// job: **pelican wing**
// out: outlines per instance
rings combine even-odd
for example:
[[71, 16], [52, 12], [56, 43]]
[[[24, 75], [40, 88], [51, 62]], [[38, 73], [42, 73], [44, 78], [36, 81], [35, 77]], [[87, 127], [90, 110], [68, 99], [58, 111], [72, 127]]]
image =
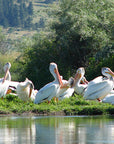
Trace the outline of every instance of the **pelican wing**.
[[114, 94], [110, 94], [106, 96], [102, 101], [104, 103], [114, 103]]
[[17, 84], [18, 86], [19, 82], [13, 81], [8, 81], [9, 85], [9, 87], [13, 87], [13, 88], [17, 89]]
[[114, 90], [113, 90], [109, 93], [112, 94], [114, 95]]
[[3, 84], [1, 81], [0, 86], [0, 97], [2, 97], [6, 95], [9, 85], [9, 84], [6, 80]]
[[59, 100], [61, 100], [65, 98], [68, 98], [72, 96], [74, 92], [74, 88], [68, 88], [64, 93], [59, 96]]
[[0, 78], [0, 83], [4, 82], [3, 81], [3, 78]]
[[86, 91], [85, 90], [84, 98], [87, 99], [96, 99], [102, 97], [100, 98], [107, 96], [105, 95], [109, 94], [112, 89], [113, 83], [112, 81], [108, 80], [104, 80], [99, 82], [94, 82], [90, 83], [92, 82], [89, 83]]
[[90, 84], [88, 85], [92, 84], [90, 85], [101, 82], [103, 81], [103, 77], [102, 76], [98, 76], [100, 77], [97, 77], [88, 83]]
[[46, 85], [37, 92], [34, 103], [36, 104], [40, 103], [45, 100], [47, 100], [45, 99], [51, 100], [51, 98], [55, 96], [57, 92], [57, 90], [59, 87], [59, 85], [52, 82], [53, 83], [50, 83]]

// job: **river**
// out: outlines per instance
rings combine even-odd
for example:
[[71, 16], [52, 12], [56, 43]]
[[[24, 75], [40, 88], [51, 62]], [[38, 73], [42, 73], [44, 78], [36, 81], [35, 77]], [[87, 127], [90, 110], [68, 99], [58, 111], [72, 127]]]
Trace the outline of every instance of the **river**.
[[0, 144], [106, 144], [114, 144], [114, 116], [0, 116]]

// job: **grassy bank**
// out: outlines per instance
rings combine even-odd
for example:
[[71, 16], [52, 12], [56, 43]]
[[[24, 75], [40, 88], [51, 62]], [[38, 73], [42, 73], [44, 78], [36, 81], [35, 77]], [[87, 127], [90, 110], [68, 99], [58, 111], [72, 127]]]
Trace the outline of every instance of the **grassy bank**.
[[29, 113], [41, 115], [99, 115], [114, 114], [114, 105], [102, 103], [100, 103], [96, 101], [86, 101], [80, 96], [75, 95], [72, 97], [68, 99], [63, 99], [65, 100], [60, 101], [57, 103], [52, 100], [50, 104], [47, 104], [47, 102], [43, 102], [43, 103], [37, 105], [32, 102], [26, 102], [26, 103], [22, 101], [17, 97], [12, 95], [7, 95], [7, 97], [2, 100], [1, 98], [0, 101], [0, 114], [20, 114]]

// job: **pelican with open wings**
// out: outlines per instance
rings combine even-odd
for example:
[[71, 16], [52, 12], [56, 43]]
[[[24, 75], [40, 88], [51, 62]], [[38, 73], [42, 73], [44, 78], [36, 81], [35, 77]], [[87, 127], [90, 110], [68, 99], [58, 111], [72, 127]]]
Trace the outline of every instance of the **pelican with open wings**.
[[58, 71], [57, 64], [52, 62], [53, 63], [50, 63], [49, 69], [51, 73], [54, 77], [55, 80], [47, 84], [38, 91], [36, 95], [34, 103], [37, 104], [43, 102], [44, 100], [48, 100], [49, 103], [52, 98], [57, 96], [57, 95], [60, 91], [60, 89], [67, 87], [68, 87], [68, 84], [66, 84], [64, 85], [60, 76], [60, 75]]
[[88, 87], [87, 85], [87, 89], [84, 94], [84, 98], [87, 100], [91, 100], [98, 99], [98, 100], [102, 99], [110, 93], [113, 88], [114, 82], [113, 80], [114, 74], [111, 70], [110, 68], [105, 67], [103, 68], [102, 69], [102, 74], [106, 76], [104, 79], [102, 76], [100, 76], [98, 77], [89, 82]]

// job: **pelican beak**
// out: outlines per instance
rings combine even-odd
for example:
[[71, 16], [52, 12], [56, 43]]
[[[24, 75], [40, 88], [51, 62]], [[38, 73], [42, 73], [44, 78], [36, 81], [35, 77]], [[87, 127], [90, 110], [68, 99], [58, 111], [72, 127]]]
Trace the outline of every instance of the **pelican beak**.
[[33, 88], [34, 90], [34, 85], [32, 83], [30, 86], [29, 97], [30, 99], [32, 92]]
[[32, 88], [30, 88], [29, 97], [30, 99], [32, 92]]
[[74, 79], [76, 80], [78, 76], [78, 73], [76, 73]]
[[84, 84], [88, 84], [88, 80], [87, 82], [86, 78], [84, 78]]
[[110, 71], [110, 74], [113, 78], [114, 76], [114, 72]]
[[89, 83], [85, 78], [85, 83], [88, 84]]
[[4, 78], [2, 82], [3, 83], [4, 83], [7, 77], [9, 70], [8, 68], [7, 68]]
[[109, 72], [106, 73], [110, 74], [113, 78], [114, 76], [114, 72], [112, 72], [109, 68]]
[[82, 75], [80, 73], [76, 73], [75, 77], [75, 81], [78, 77], [78, 79], [81, 78]]
[[58, 69], [54, 69], [55, 74], [56, 72], [57, 78], [58, 80], [60, 85], [62, 86], [63, 84], [62, 80], [58, 71]]
[[78, 77], [78, 73], [76, 73], [74, 79], [74, 83], [73, 81], [72, 87], [74, 87], [76, 83], [78, 78], [76, 77]]

